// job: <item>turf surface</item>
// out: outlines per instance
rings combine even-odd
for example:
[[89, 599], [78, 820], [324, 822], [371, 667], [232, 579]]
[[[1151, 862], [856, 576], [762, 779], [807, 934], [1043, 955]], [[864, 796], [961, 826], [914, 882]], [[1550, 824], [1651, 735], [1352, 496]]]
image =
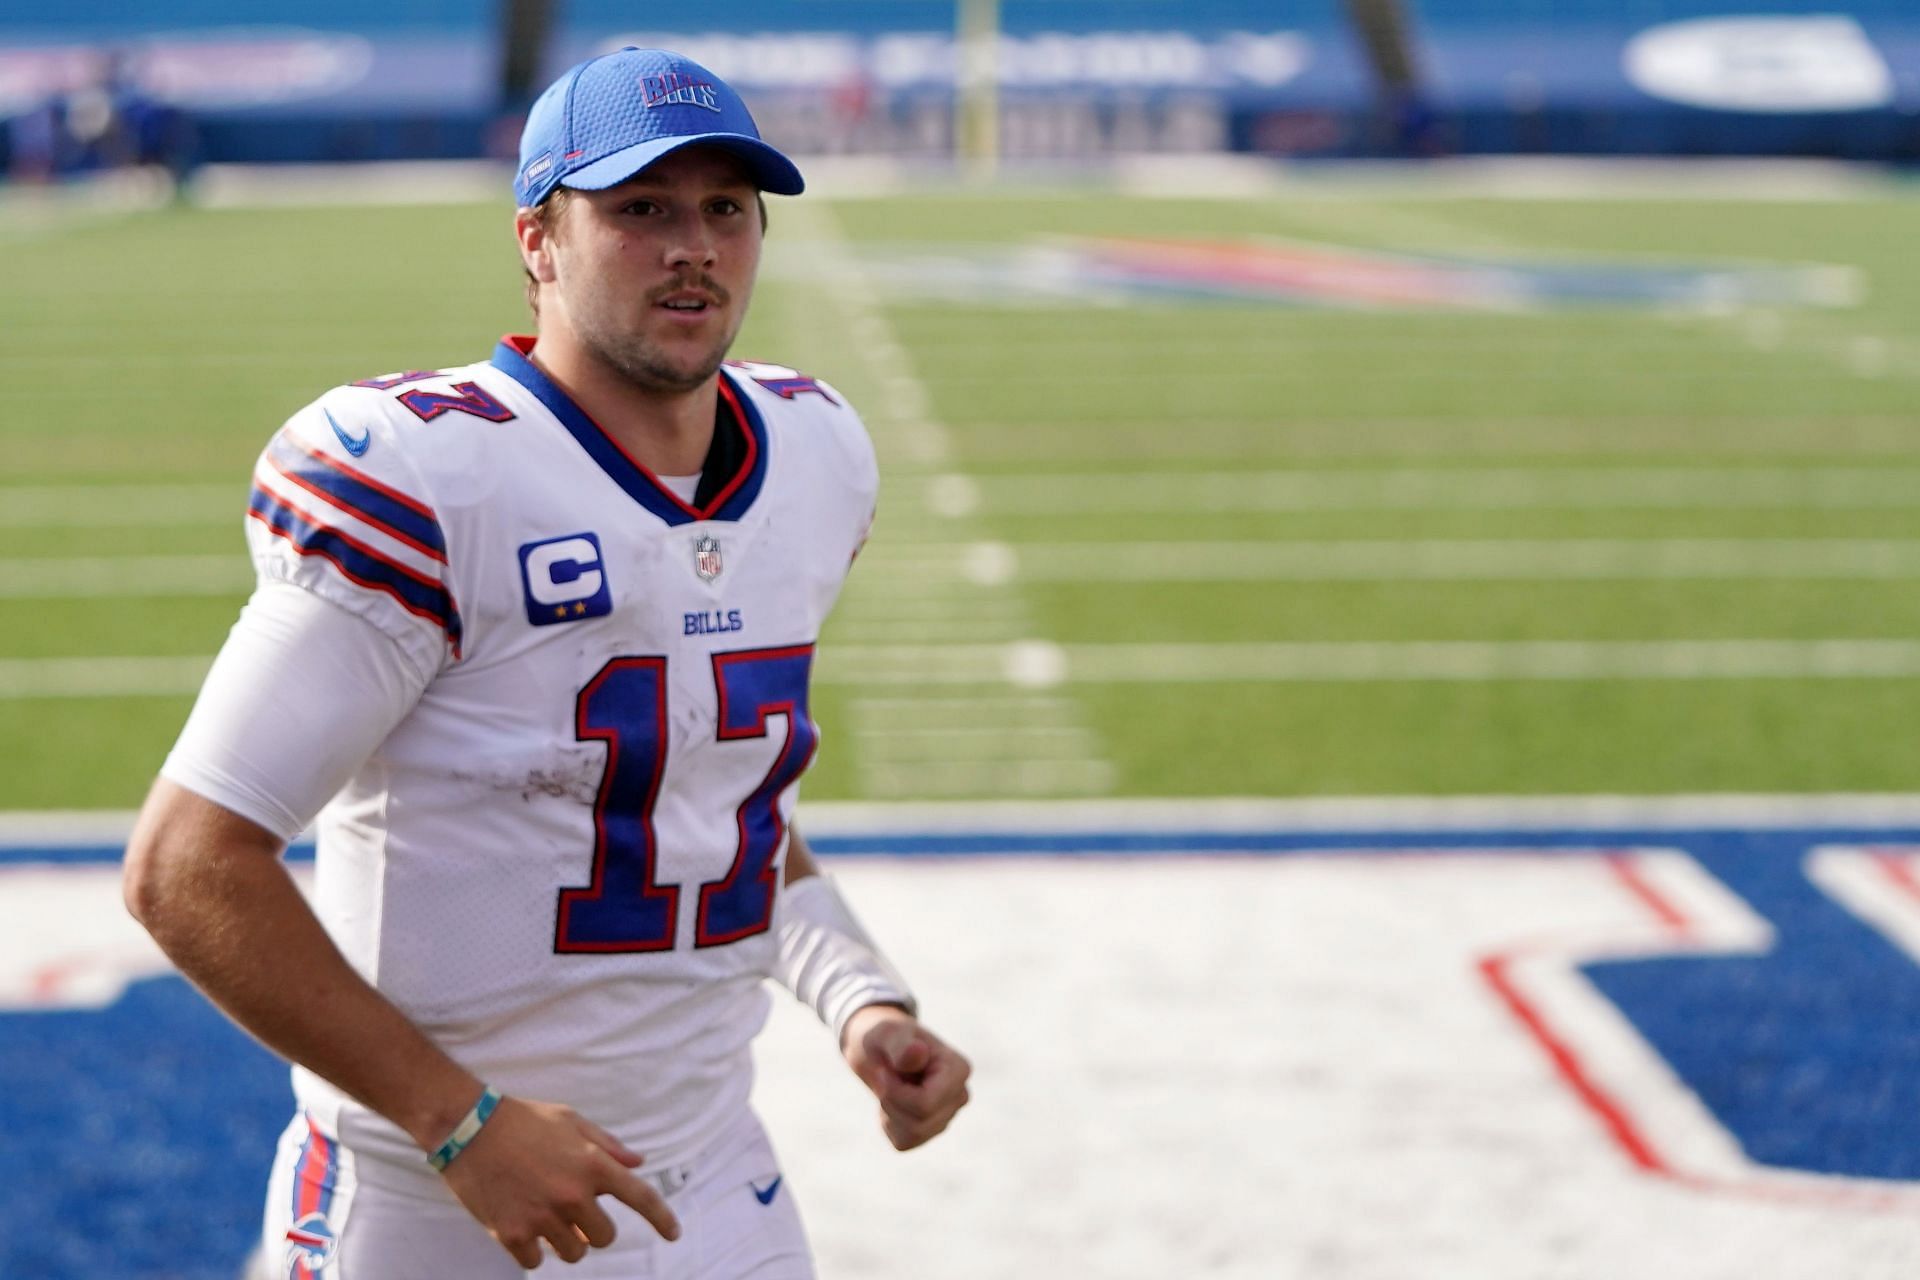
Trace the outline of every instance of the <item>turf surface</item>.
[[[1920, 517], [1920, 261], [1911, 252], [1912, 196], [1828, 201], [1466, 200], [1340, 195], [1189, 201], [1010, 193], [917, 196], [775, 210], [767, 268], [738, 355], [784, 361], [830, 378], [866, 410], [888, 476], [881, 526], [826, 637], [827, 646], [1002, 642], [1217, 644], [1248, 641], [1920, 639], [1912, 576], [1479, 581], [1211, 581], [1202, 568], [1222, 543], [1601, 539], [1769, 540], [1914, 539]], [[281, 419], [329, 385], [379, 372], [476, 360], [526, 318], [503, 205], [282, 211], [188, 210], [0, 226], [12, 260], [0, 316], [0, 667], [23, 672], [0, 698], [0, 808], [133, 806], [187, 711], [185, 696], [35, 698], [23, 659], [210, 655], [240, 602], [233, 592], [68, 599], [9, 578], [30, 560], [242, 554], [239, 516], [250, 459]], [[1276, 682], [1236, 678], [1226, 659], [1210, 682], [1047, 685], [1047, 732], [1069, 740], [1067, 754], [1032, 758], [977, 731], [953, 736], [957, 755], [990, 746], [1030, 794], [1262, 794], [1910, 789], [1920, 758], [1898, 727], [1920, 709], [1920, 679]], [[1857, 306], [1679, 311], [1622, 308], [1512, 314], [1370, 310], [1196, 300], [1008, 306], [940, 302], [846, 276], [869, 256], [945, 255], [1112, 235], [1633, 264], [1830, 264], [1857, 272]], [[920, 545], [1191, 543], [1194, 570], [1161, 580], [934, 582], [903, 568]], [[874, 690], [827, 683], [815, 699], [827, 735], [809, 795], [1008, 794], [1007, 770], [885, 782], [876, 767], [905, 740], [875, 730]], [[1116, 478], [1226, 472], [1344, 485], [1358, 473], [1419, 472], [1430, 496], [1414, 503], [1154, 503], [1126, 498]], [[1594, 476], [1623, 468], [1678, 471], [1699, 502], [1592, 501], [1565, 508], [1448, 498], [1448, 475]], [[1755, 473], [1786, 474], [1772, 499], [1727, 497]], [[971, 498], [942, 513], [939, 484], [956, 475]], [[1007, 691], [997, 685], [939, 693], [951, 703]], [[1060, 499], [1031, 501], [1036, 476]]]

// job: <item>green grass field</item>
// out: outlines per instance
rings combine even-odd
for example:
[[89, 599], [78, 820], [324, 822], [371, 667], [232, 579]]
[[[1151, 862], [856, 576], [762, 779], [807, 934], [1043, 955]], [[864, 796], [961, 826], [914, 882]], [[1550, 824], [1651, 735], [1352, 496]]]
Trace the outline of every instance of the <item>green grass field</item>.
[[[881, 522], [824, 643], [816, 708], [827, 737], [807, 794], [827, 798], [1912, 790], [1920, 773], [1920, 657], [1920, 263], [1911, 250], [1920, 200], [1898, 194], [1842, 200], [1456, 200], [1327, 191], [1259, 199], [1138, 200], [1100, 194], [958, 193], [775, 206], [767, 269], [738, 355], [792, 364], [832, 380], [866, 412], [887, 474]], [[504, 207], [185, 210], [55, 221], [0, 208], [0, 241], [11, 257], [0, 313], [0, 808], [48, 809], [134, 806], [190, 706], [191, 664], [156, 664], [152, 690], [88, 691], [83, 659], [202, 659], [218, 647], [247, 582], [240, 521], [252, 457], [283, 418], [329, 385], [379, 372], [476, 360], [526, 321]], [[882, 284], [862, 264], [881, 255], [953, 253], [1115, 234], [1619, 262], [1830, 264], [1857, 269], [1865, 292], [1852, 307], [1674, 312], [1617, 308], [1515, 314], [1341, 309], [1211, 301], [1029, 305], [939, 302]]]

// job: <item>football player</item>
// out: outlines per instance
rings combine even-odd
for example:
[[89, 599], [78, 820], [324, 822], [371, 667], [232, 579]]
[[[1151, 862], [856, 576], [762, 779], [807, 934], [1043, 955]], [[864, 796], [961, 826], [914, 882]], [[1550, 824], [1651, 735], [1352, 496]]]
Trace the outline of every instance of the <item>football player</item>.
[[[967, 1100], [968, 1062], [918, 1021], [912, 994], [855, 919], [792, 822], [798, 782], [818, 744], [807, 698], [815, 641], [870, 524], [878, 482], [861, 421], [834, 387], [777, 365], [723, 363], [750, 301], [765, 228], [762, 192], [796, 196], [804, 183], [720, 78], [676, 53], [629, 48], [574, 66], [537, 100], [521, 140], [515, 228], [539, 336], [506, 338], [484, 363], [396, 373], [336, 388], [292, 416], [259, 457], [246, 527], [259, 580], [137, 822], [125, 865], [127, 903], [181, 969], [235, 1020], [292, 1062], [298, 1103], [268, 1189], [268, 1257], [295, 1280], [517, 1277], [551, 1254], [595, 1277], [797, 1278], [813, 1274], [795, 1202], [747, 1098], [769, 974], [818, 1011], [879, 1103], [885, 1135], [902, 1150], [938, 1135]], [[319, 849], [311, 907], [278, 855], [318, 814]]]

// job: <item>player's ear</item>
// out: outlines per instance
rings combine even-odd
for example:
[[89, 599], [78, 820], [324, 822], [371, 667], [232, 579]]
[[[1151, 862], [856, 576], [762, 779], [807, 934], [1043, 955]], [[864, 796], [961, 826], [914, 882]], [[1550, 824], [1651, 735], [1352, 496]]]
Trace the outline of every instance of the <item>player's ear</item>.
[[541, 283], [552, 283], [556, 278], [552, 257], [552, 218], [539, 210], [521, 207], [515, 213], [515, 232], [524, 266], [534, 280]]

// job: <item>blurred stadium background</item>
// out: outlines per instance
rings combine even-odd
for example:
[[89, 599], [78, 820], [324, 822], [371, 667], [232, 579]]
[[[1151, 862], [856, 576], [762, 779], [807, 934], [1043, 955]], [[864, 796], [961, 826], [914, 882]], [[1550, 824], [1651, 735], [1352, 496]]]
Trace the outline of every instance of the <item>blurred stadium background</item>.
[[[23, 817], [0, 908], [7, 929], [0, 1043], [0, 1277], [233, 1276], [257, 1219], [257, 1144], [283, 1121], [284, 1079], [194, 1002], [125, 936], [102, 860], [161, 759], [249, 583], [239, 528], [252, 456], [287, 413], [338, 381], [474, 359], [526, 322], [505, 197], [520, 108], [563, 66], [623, 42], [683, 48], [737, 85], [813, 182], [803, 200], [774, 202], [767, 266], [739, 355], [793, 364], [834, 381], [863, 409], [883, 459], [883, 517], [823, 645], [810, 802], [1063, 801], [1170, 804], [1025, 810], [975, 840], [967, 810], [825, 808], [829, 851], [886, 853], [888, 830], [922, 853], [1254, 852], [1315, 847], [1296, 828], [1398, 823], [1387, 847], [1420, 843], [1400, 800], [1327, 814], [1313, 797], [1825, 795], [1914, 791], [1920, 699], [1920, 200], [1920, 16], [1910, 0], [997, 0], [755, 0], [662, 12], [605, 0], [166, 0], [146, 6], [67, 0], [55, 10], [0, 9], [0, 247], [0, 811], [102, 814], [98, 822]], [[1429, 902], [1532, 913], [1580, 936], [1611, 931], [1602, 882], [1473, 868], [1475, 894], [1422, 872], [1279, 871], [1302, 896], [1292, 909], [1253, 863], [1200, 872], [1217, 896], [1188, 901], [1189, 862], [1145, 860], [1107, 900], [1064, 864], [850, 866], [908, 938], [941, 938], [992, 876], [1083, 957], [1001, 1021], [1013, 991], [1050, 961], [997, 933], [993, 956], [920, 947], [1003, 1104], [930, 1164], [936, 1195], [1002, 1229], [954, 1250], [955, 1219], [927, 1220], [906, 1186], [808, 1200], [827, 1275], [1896, 1275], [1920, 1258], [1915, 1231], [1799, 1207], [1673, 1204], [1587, 1152], [1537, 1232], [1500, 1243], [1463, 1225], [1566, 1171], [1544, 1155], [1463, 1208], [1410, 1172], [1392, 1186], [1424, 1205], [1421, 1231], [1381, 1236], [1357, 1202], [1395, 1142], [1363, 1119], [1385, 1094], [1443, 1097], [1467, 1120], [1432, 1134], [1433, 1172], [1507, 1141], [1532, 1153], [1564, 1096], [1527, 1097], [1540, 1054], [1487, 1068], [1441, 1015], [1424, 1069], [1365, 1058], [1366, 1019], [1330, 1035], [1350, 1055], [1329, 1069], [1274, 1030], [1228, 1048], [1209, 1125], [1337, 1163], [1322, 1181], [1162, 1131], [1145, 1117], [1196, 1107], [1181, 1060], [1146, 1051], [1164, 1027], [1230, 1039], [1242, 1006], [1452, 1009], [1379, 955], [1310, 992], [1231, 985], [1210, 1024], [1187, 995], [1220, 982], [1204, 965], [1158, 985], [1089, 903], [1150, 928], [1156, 901], [1238, 968], [1316, 964], [1273, 931], [1348, 955], [1356, 935], [1424, 928]], [[1742, 1015], [1792, 1040], [1808, 1007], [1830, 1015], [1808, 1072], [1895, 1136], [1773, 1164], [1910, 1188], [1920, 1083], [1911, 958], [1863, 932], [1809, 953], [1793, 1018]], [[1802, 826], [1883, 850], [1890, 894], [1909, 876], [1912, 812], [1822, 802]], [[794, 1091], [765, 1103], [832, 1183], [914, 1181], [848, 1155]], [[1159, 1175], [1121, 1189], [1040, 1144], [1058, 1123], [1122, 1168], [1128, 1132], [1173, 1144]], [[1334, 1225], [1265, 1235], [1240, 1188], [1265, 1181]], [[1524, 807], [1542, 845], [1661, 845], [1631, 803], [1609, 834], [1571, 835]], [[1062, 1204], [1071, 1230], [1021, 1215], [979, 1170], [1010, 1158], [1058, 1176], [1018, 1185], [1017, 1204]], [[1783, 935], [1829, 908], [1740, 887]], [[1635, 1215], [1638, 1235], [1581, 1237], [1580, 1197]], [[1141, 1071], [1030, 1053], [1065, 1031]], [[1045, 1106], [1050, 1073], [1085, 1096], [1066, 1121]], [[778, 1027], [770, 1048], [788, 1077], [814, 1081]], [[1125, 1204], [1135, 1227], [1092, 1241], [1088, 1224]], [[1201, 800], [1284, 798], [1307, 809], [1205, 808]], [[1192, 1250], [1194, 1227], [1224, 1204], [1239, 1216]], [[1682, 1069], [1751, 1156], [1763, 1147]], [[1076, 840], [1005, 835], [1007, 824], [1083, 830]], [[1141, 825], [1189, 834], [1130, 843], [1110, 833]], [[1105, 972], [1145, 984], [1087, 1001]]]

